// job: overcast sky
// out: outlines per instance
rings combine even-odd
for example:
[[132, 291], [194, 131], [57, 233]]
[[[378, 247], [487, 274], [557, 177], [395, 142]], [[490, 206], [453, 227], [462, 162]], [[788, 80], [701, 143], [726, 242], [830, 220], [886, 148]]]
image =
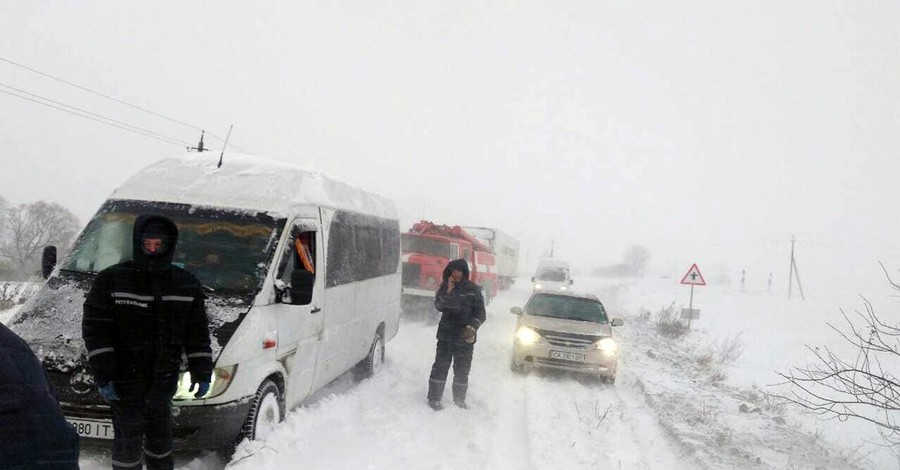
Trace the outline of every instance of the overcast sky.
[[[73, 2], [0, 0], [0, 56], [222, 136], [233, 123], [232, 142], [246, 152], [311, 166], [397, 201], [405, 226], [422, 217], [449, 224], [496, 226], [522, 239], [531, 265], [555, 239], [558, 255], [585, 267], [615, 262], [632, 242], [649, 247], [655, 269], [678, 277], [695, 261], [710, 270], [734, 273], [745, 267], [758, 279], [773, 270], [778, 284], [786, 283], [790, 236], [801, 239], [800, 266], [809, 278], [847, 262], [877, 271], [877, 258], [900, 267], [900, 220], [897, 216], [900, 134], [900, 4], [890, 1], [702, 2], [500, 1], [300, 2]], [[181, 152], [181, 147], [140, 136], [0, 93], [0, 194], [13, 204], [44, 199], [64, 203], [85, 222], [110, 192], [130, 174], [154, 160]], [[103, 99], [0, 61], [0, 92], [16, 88], [151, 130], [185, 144], [196, 144], [198, 131]], [[218, 152], [222, 141], [206, 140]]]

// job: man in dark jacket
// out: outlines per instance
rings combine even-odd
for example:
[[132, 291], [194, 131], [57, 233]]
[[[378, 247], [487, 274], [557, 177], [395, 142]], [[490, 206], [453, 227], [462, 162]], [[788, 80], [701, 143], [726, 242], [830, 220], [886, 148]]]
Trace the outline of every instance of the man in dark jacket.
[[196, 398], [204, 396], [209, 390], [212, 368], [212, 357], [204, 298], [199, 281], [186, 271], [171, 264], [178, 236], [177, 226], [167, 217], [143, 214], [136, 219], [133, 231], [134, 259], [107, 268], [98, 274], [84, 304], [83, 335], [95, 381], [112, 408], [115, 437], [112, 457], [113, 469], [141, 468], [141, 454], [149, 469], [173, 469], [171, 400], [175, 393], [183, 354], [187, 357], [192, 391], [197, 387]]
[[0, 469], [78, 469], [79, 440], [76, 431], [65, 419], [56, 397], [40, 362], [25, 342], [5, 326], [0, 323]]
[[436, 293], [435, 306], [442, 314], [437, 333], [436, 357], [432, 369], [429, 382], [428, 403], [435, 410], [442, 409], [441, 401], [449, 369], [452, 363], [454, 371], [452, 390], [454, 403], [460, 408], [467, 409], [466, 398], [468, 383], [468, 376], [471, 366], [477, 330], [486, 319], [484, 301], [480, 288], [469, 280], [469, 272], [468, 263], [462, 258], [450, 262], [445, 268], [443, 274], [443, 281]]

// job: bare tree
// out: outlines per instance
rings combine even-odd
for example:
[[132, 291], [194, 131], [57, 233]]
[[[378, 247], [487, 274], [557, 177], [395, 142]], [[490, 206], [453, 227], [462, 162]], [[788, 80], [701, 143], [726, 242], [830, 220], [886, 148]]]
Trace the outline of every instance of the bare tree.
[[0, 240], [0, 256], [9, 260], [22, 271], [29, 270], [37, 266], [41, 252], [46, 245], [56, 245], [64, 249], [69, 245], [74, 237], [79, 226], [79, 221], [73, 213], [59, 204], [39, 201], [34, 203], [24, 204], [9, 208], [5, 212]]
[[0, 195], [0, 230], [2, 230], [7, 215], [8, 205], [7, 200]]
[[[900, 369], [900, 324], [884, 322], [875, 312], [870, 302], [863, 298], [865, 312], [855, 311], [853, 317], [842, 310], [845, 323], [844, 329], [840, 329], [829, 323], [831, 328], [852, 346], [853, 354], [839, 354], [829, 348], [814, 348], [807, 346], [815, 356], [814, 365], [803, 368], [794, 368], [786, 373], [779, 373], [790, 386], [790, 392], [779, 397], [813, 412], [844, 421], [852, 418], [867, 421], [877, 426], [882, 436], [891, 445], [900, 445], [900, 379], [895, 375]], [[884, 271], [894, 290], [900, 291], [900, 287]]]
[[625, 253], [624, 258], [624, 263], [628, 268], [631, 275], [642, 275], [644, 272], [650, 260], [650, 252], [645, 246], [633, 244], [629, 247]]

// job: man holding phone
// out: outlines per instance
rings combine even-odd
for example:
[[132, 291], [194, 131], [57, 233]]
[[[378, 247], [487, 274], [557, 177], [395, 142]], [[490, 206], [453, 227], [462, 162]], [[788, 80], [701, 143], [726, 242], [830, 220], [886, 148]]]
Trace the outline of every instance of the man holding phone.
[[462, 258], [449, 262], [443, 273], [443, 281], [435, 295], [435, 308], [442, 313], [436, 336], [437, 338], [436, 356], [429, 379], [428, 404], [434, 411], [443, 409], [441, 402], [449, 369], [452, 363], [454, 372], [452, 389], [454, 404], [463, 409], [467, 409], [466, 400], [468, 380], [478, 329], [487, 318], [481, 288], [469, 281], [469, 264]]

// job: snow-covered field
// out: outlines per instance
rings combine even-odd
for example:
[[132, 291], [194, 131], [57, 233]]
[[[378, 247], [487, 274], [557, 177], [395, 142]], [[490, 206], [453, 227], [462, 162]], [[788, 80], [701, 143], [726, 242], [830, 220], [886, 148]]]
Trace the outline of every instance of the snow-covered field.
[[[779, 380], [775, 372], [806, 363], [811, 357], [804, 345], [827, 344], [840, 347], [841, 341], [824, 323], [840, 321], [839, 307], [858, 308], [860, 300], [851, 296], [788, 301], [782, 295], [738, 292], [727, 286], [696, 288], [693, 307], [703, 309], [690, 334], [675, 341], [656, 335], [653, 319], [640, 318], [643, 311], [654, 312], [675, 302], [677, 308], [688, 303], [688, 289], [672, 279], [649, 278], [644, 280], [578, 279], [575, 287], [598, 294], [613, 315], [625, 318], [626, 324], [617, 330], [622, 348], [618, 382], [613, 386], [559, 374], [514, 375], [508, 368], [515, 317], [508, 308], [523, 305], [531, 291], [526, 280], [499, 296], [488, 309], [489, 319], [480, 331], [470, 381], [470, 409], [466, 411], [450, 406], [437, 414], [425, 405], [425, 392], [434, 349], [434, 325], [405, 321], [397, 337], [388, 344], [387, 363], [378, 376], [358, 384], [345, 375], [288, 415], [285, 423], [265, 441], [242, 443], [231, 462], [214, 453], [179, 456], [178, 468], [197, 469], [317, 468], [510, 469], [647, 468], [894, 468], [897, 464], [886, 451], [866, 441], [879, 442], [871, 426], [820, 420], [774, 403], [762, 393]], [[745, 349], [739, 360], [724, 369], [704, 366], [697, 358], [725, 338], [740, 333]], [[85, 448], [80, 461], [84, 469], [109, 468], [109, 453], [107, 449]], [[889, 308], [894, 301], [885, 287], [884, 298], [872, 299], [878, 308]]]

